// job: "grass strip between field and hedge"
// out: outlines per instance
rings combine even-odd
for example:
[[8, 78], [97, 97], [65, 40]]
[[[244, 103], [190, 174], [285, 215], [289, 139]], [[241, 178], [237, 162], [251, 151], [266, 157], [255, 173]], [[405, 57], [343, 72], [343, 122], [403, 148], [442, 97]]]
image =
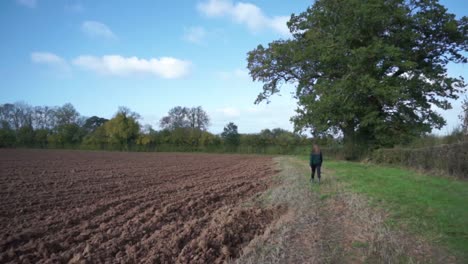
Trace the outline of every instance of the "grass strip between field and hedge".
[[468, 260], [468, 182], [452, 179], [426, 175], [405, 169], [368, 164], [340, 161], [326, 161], [323, 166], [335, 172], [338, 181], [345, 183], [353, 191], [368, 196], [372, 205], [384, 208], [389, 214], [388, 223], [395, 228], [402, 228], [417, 235], [421, 235], [435, 245], [444, 246], [464, 260]]

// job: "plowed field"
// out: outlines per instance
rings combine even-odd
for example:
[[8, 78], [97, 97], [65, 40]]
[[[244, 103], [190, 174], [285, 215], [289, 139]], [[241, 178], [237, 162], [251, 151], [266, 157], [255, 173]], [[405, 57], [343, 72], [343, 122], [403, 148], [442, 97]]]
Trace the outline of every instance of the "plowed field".
[[275, 209], [263, 209], [245, 206], [244, 201], [267, 188], [274, 173], [271, 157], [225, 155], [96, 152], [29, 150], [0, 150], [0, 263], [201, 263], [218, 263], [238, 256], [241, 250], [254, 236], [262, 233], [275, 217]]

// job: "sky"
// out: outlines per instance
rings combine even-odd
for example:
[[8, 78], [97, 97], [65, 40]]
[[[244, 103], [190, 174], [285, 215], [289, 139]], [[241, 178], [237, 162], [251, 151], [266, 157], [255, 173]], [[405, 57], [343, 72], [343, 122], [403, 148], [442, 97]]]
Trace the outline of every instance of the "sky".
[[[284, 1], [280, 0], [177, 0], [171, 1], [137, 0], [133, 1], [121, 0], [106, 1], [84, 0], [1, 0], [0, 5], [0, 104], [22, 101], [32, 105], [58, 106], [71, 102], [81, 115], [111, 118], [120, 106], [126, 106], [142, 116], [141, 124], [149, 124], [158, 129], [159, 120], [174, 106], [202, 106], [211, 118], [210, 132], [220, 133], [228, 122], [237, 123], [240, 133], [254, 133], [266, 128], [281, 128], [292, 130], [293, 126], [289, 120], [295, 113], [296, 102], [292, 95], [295, 87], [285, 86], [280, 95], [273, 97], [270, 104], [254, 104], [256, 97], [262, 90], [262, 83], [252, 81], [247, 72], [247, 53], [261, 44], [265, 45], [272, 41], [289, 37], [286, 22], [292, 13], [300, 13], [312, 4], [311, 0]], [[446, 134], [459, 124], [458, 115], [461, 111], [461, 100], [452, 101], [453, 109], [448, 111], [439, 111], [447, 121], [447, 126], [434, 133]], [[468, 1], [444, 0], [440, 2], [459, 18], [468, 15]], [[449, 75], [462, 76], [468, 81], [468, 66], [451, 64], [448, 68]]]

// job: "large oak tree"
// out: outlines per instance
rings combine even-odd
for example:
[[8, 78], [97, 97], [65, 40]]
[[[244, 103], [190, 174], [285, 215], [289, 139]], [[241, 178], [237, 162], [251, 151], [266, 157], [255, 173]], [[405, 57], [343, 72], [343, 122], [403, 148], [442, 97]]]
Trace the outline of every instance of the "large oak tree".
[[409, 138], [444, 126], [445, 120], [434, 109], [447, 109], [451, 107], [447, 99], [455, 99], [466, 87], [462, 77], [452, 77], [447, 75], [448, 62], [465, 63], [468, 44], [468, 17], [458, 19], [435, 0], [317, 0], [310, 8], [298, 15], [292, 15], [288, 25], [292, 35], [292, 39], [274, 41], [266, 47], [261, 45], [248, 53], [248, 67], [253, 80], [264, 82], [263, 91], [258, 97], [256, 103], [270, 99], [271, 95], [280, 92], [282, 83], [291, 83], [297, 86], [295, 95], [298, 100], [297, 116], [292, 117], [296, 130], [310, 129], [316, 134], [342, 133], [346, 146], [353, 146], [356, 142], [368, 146], [391, 146]]

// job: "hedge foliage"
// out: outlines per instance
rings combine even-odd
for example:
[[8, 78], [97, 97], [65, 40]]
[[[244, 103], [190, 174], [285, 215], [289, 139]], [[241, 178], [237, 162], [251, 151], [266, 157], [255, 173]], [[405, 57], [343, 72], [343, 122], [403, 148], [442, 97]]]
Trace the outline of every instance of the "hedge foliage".
[[402, 148], [384, 149], [379, 149], [373, 152], [371, 160], [376, 163], [401, 165], [412, 168], [438, 174], [453, 176], [459, 178], [468, 179], [468, 141], [460, 143], [413, 149]]

